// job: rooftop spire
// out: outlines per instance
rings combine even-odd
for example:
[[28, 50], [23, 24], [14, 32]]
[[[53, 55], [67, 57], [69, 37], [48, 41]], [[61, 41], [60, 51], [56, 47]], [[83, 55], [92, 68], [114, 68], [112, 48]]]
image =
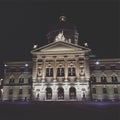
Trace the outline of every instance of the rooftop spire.
[[66, 16], [63, 15], [59, 17], [60, 21], [61, 21], [65, 22], [66, 20]]

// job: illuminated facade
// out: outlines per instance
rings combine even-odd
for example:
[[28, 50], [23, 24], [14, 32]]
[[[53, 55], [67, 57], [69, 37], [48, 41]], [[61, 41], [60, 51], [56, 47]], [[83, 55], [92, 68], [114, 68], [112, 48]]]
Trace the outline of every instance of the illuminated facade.
[[35, 48], [30, 52], [33, 56], [33, 61], [29, 62], [6, 62], [4, 70], [4, 79], [1, 86], [1, 100], [28, 100], [30, 99], [36, 101], [74, 101], [97, 100], [120, 100], [120, 59], [96, 59], [90, 58], [90, 54], [89, 54], [91, 50], [86, 46], [82, 46], [78, 45], [78, 37], [79, 35], [76, 28], [73, 24], [68, 24], [65, 16], [60, 16], [60, 23], [56, 26], [47, 34], [48, 42], [50, 42], [46, 45], [41, 47]]

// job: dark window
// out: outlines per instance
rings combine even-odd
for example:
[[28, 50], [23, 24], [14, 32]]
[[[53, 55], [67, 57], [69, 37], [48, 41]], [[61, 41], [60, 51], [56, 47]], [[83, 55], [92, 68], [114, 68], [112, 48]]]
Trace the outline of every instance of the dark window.
[[92, 93], [95, 94], [96, 94], [96, 88], [92, 88]]
[[24, 78], [19, 78], [19, 84], [20, 84], [24, 83]]
[[110, 66], [111, 70], [116, 70], [116, 66]]
[[112, 76], [111, 79], [112, 77], [112, 82], [115, 83], [119, 82], [118, 81], [117, 76]]
[[106, 83], [107, 82], [107, 78], [104, 76], [102, 77], [101, 78], [101, 83]]
[[61, 87], [59, 87], [58, 90], [58, 99], [64, 99], [64, 89]]
[[100, 70], [105, 70], [105, 66], [100, 66]]
[[118, 89], [116, 88], [114, 88], [114, 93], [117, 94], [118, 94]]
[[32, 84], [32, 78], [28, 78], [28, 84]]
[[30, 89], [28, 89], [28, 94], [31, 94], [32, 92], [32, 90]]
[[64, 68], [57, 68], [57, 76], [64, 76]]
[[73, 67], [69, 68], [68, 69], [68, 76], [75, 76], [76, 74], [75, 70], [76, 72], [75, 68], [71, 68]]
[[46, 68], [46, 76], [49, 77], [53, 77], [53, 68]]
[[91, 76], [91, 78], [90, 78], [92, 83], [96, 83], [96, 77], [95, 76]]
[[76, 99], [76, 89], [73, 87], [72, 86], [69, 90], [69, 93], [70, 99]]
[[9, 84], [14, 84], [15, 79], [14, 78], [10, 78], [9, 80]]
[[46, 87], [46, 99], [52, 99], [52, 89], [48, 87], [47, 89]]
[[23, 90], [21, 89], [19, 89], [19, 94], [22, 94], [23, 92]]
[[107, 89], [105, 88], [103, 88], [103, 93], [106, 94], [107, 93]]
[[13, 89], [9, 89], [9, 95], [12, 95], [13, 93]]

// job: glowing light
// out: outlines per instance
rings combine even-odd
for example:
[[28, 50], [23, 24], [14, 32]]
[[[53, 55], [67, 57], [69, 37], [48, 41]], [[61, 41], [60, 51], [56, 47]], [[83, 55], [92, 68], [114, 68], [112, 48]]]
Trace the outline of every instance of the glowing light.
[[37, 48], [38, 45], [34, 45], [33, 47], [34, 49]]
[[101, 63], [98, 61], [97, 60], [95, 64], [98, 65]]
[[9, 65], [5, 64], [4, 66], [7, 67]]
[[28, 64], [25, 64], [26, 67], [28, 67]]
[[85, 46], [88, 47], [88, 43], [84, 43]]

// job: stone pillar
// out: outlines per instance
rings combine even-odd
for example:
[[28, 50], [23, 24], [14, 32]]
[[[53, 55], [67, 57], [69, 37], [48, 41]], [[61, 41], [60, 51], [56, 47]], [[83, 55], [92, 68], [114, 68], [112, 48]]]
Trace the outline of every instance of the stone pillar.
[[54, 67], [53, 71], [54, 73], [53, 72], [54, 81], [56, 81], [57, 72], [56, 65], [56, 56], [52, 57], [54, 58]]
[[46, 69], [45, 65], [46, 63], [45, 64], [46, 60], [44, 56], [43, 61], [43, 66], [42, 77], [42, 81], [45, 81], [45, 77]]
[[69, 89], [68, 82], [65, 82], [64, 89], [64, 100], [67, 101], [69, 100]]
[[67, 56], [64, 57], [65, 65], [65, 81], [67, 81], [68, 77], [68, 67]]
[[36, 81], [37, 71], [37, 59], [35, 58], [33, 58], [33, 68], [32, 77], [34, 83]]
[[76, 77], [78, 81], [80, 77], [79, 76], [79, 57], [76, 56], [75, 60], [76, 58]]
[[85, 77], [88, 82], [90, 78], [90, 75], [89, 64], [89, 60], [86, 56], [85, 61], [84, 65], [85, 63], [84, 67], [85, 65]]

